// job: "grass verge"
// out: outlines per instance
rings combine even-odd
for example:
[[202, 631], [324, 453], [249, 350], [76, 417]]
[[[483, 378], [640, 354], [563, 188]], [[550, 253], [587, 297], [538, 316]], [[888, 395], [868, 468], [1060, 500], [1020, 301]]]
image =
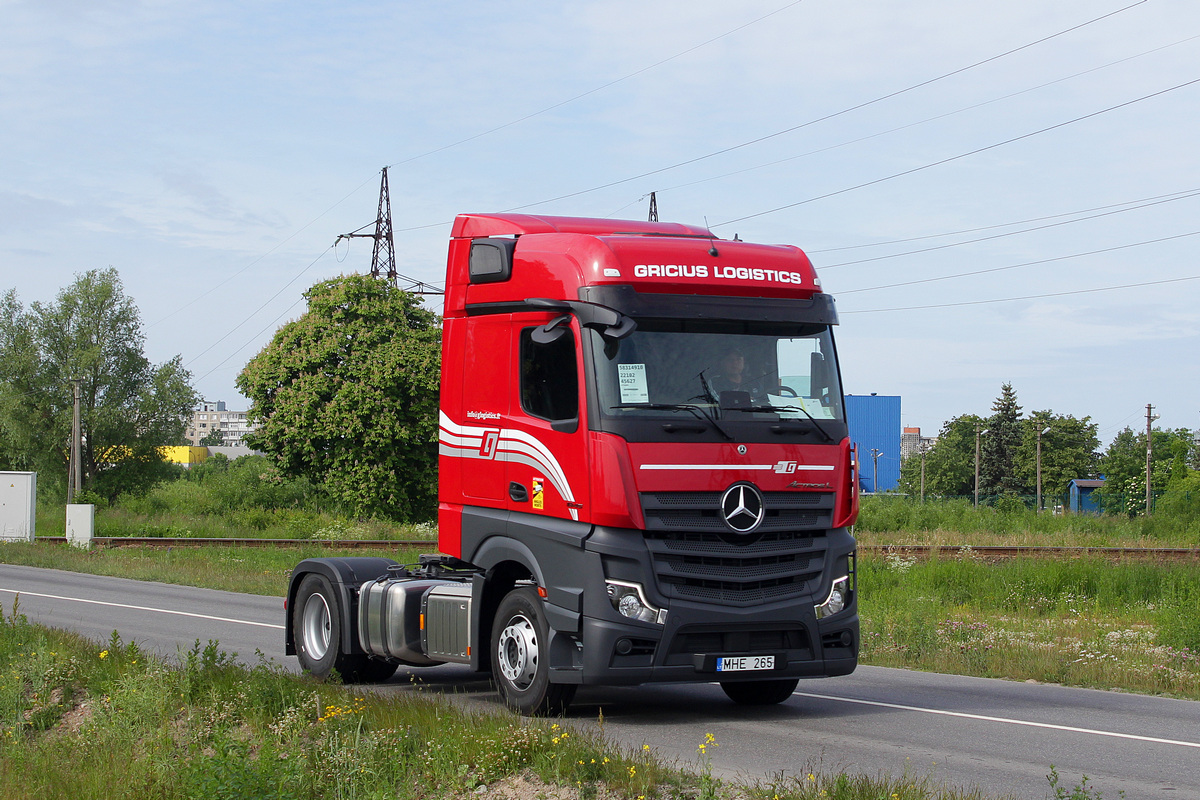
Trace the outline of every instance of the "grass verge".
[[682, 771], [659, 764], [647, 746], [626, 752], [612, 744], [600, 732], [568, 728], [553, 720], [528, 720], [505, 714], [468, 714], [435, 697], [409, 692], [381, 695], [287, 675], [269, 662], [243, 668], [212, 643], [183, 654], [176, 668], [116, 638], [101, 647], [73, 635], [29, 624], [15, 603], [11, 614], [0, 614], [0, 796], [14, 800], [52, 800], [82, 797], [183, 799], [420, 798], [463, 797], [587, 800], [591, 798], [744, 798], [748, 800], [875, 800], [984, 800], [980, 793], [939, 788], [928, 780], [814, 772], [747, 786], [713, 778], [706, 750], [719, 745], [710, 734], [699, 743], [697, 770]]
[[922, 562], [890, 555], [882, 559], [860, 559], [859, 581], [864, 663], [975, 676], [1039, 681], [1097, 688], [1111, 688], [1200, 699], [1200, 621], [1195, 612], [1200, 605], [1200, 576], [1193, 566], [1109, 562], [1095, 558], [1062, 561], [1021, 559], [991, 564], [972, 559]]
[[685, 785], [682, 776], [661, 766], [646, 752], [620, 753], [597, 735], [569, 731], [553, 721], [531, 721], [504, 714], [467, 714], [438, 699], [408, 692], [382, 696], [287, 675], [269, 663], [243, 668], [211, 643], [203, 648], [197, 643], [175, 668], [116, 638], [103, 646], [27, 623], [16, 608], [0, 622], [0, 796], [7, 798], [270, 798], [369, 797], [412, 798], [462, 796], [526, 771], [540, 784], [595, 790], [601, 783], [623, 796], [674, 794]]

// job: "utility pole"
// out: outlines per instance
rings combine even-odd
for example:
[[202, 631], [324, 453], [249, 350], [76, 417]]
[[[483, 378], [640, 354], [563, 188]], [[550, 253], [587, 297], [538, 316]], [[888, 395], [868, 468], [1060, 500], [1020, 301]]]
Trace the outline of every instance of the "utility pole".
[[650, 200], [648, 220], [650, 222], [658, 222], [659, 220], [658, 210], [655, 192], [650, 192]]
[[81, 489], [81, 478], [82, 472], [80, 460], [81, 456], [81, 388], [79, 379], [72, 379], [73, 395], [73, 411], [72, 434], [70, 449], [70, 469], [68, 479], [67, 504], [73, 504], [76, 495]]
[[925, 499], [926, 464], [926, 460], [925, 458], [927, 449], [925, 444], [922, 441], [919, 445], [919, 450], [921, 458], [921, 478], [920, 501], [923, 506]]
[[1050, 430], [1049, 426], [1039, 429], [1037, 436], [1036, 455], [1036, 502], [1035, 513], [1040, 514], [1042, 509], [1042, 481], [1041, 454], [1042, 436]]
[[1146, 434], [1147, 438], [1146, 445], [1146, 482], [1145, 505], [1145, 513], [1148, 518], [1152, 514], [1152, 422], [1159, 419], [1159, 415], [1152, 413], [1153, 407], [1150, 403], [1146, 405]]
[[988, 432], [986, 429], [982, 429], [981, 423], [976, 422], [975, 447], [975, 462], [974, 485], [974, 506], [977, 510], [979, 504], [980, 484], [980, 456], [981, 450], [980, 445], [981, 435]]
[[877, 493], [879, 491], [878, 486], [878, 460], [881, 455], [883, 455], [882, 451], [872, 448], [871, 452], [873, 461], [873, 480], [872, 489], [873, 493]]

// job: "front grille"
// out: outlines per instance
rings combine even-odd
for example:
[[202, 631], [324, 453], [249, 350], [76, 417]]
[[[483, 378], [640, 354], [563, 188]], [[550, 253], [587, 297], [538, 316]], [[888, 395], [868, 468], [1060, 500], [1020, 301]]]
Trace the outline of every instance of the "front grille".
[[[669, 492], [641, 494], [647, 530], [677, 530], [724, 531], [726, 527], [720, 516], [720, 492]], [[830, 492], [764, 492], [765, 515], [759, 529], [763, 531], [782, 531], [826, 529], [830, 526], [835, 494]]]
[[721, 492], [672, 492], [641, 494], [646, 521], [646, 543], [651, 555], [659, 590], [668, 597], [725, 605], [746, 606], [775, 602], [809, 594], [818, 583], [825, 560], [825, 537], [833, 510], [834, 494], [826, 492], [764, 492], [765, 516], [755, 536], [745, 543], [732, 535], [719, 514]]

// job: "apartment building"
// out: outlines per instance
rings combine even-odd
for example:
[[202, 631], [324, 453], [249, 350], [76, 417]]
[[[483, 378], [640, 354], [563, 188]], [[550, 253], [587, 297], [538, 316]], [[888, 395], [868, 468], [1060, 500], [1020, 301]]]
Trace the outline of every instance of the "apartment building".
[[222, 439], [221, 446], [230, 447], [245, 447], [243, 437], [255, 428], [247, 421], [247, 411], [233, 411], [227, 410], [225, 401], [204, 401], [194, 413], [185, 435], [192, 445], [196, 445], [214, 431], [220, 431]]

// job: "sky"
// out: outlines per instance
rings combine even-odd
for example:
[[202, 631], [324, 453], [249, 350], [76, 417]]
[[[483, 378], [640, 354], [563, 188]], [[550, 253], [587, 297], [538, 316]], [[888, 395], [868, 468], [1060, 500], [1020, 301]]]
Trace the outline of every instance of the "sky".
[[452, 3], [272, 0], [0, 0], [0, 282], [24, 303], [50, 301], [81, 272], [113, 266], [142, 314], [146, 356], [156, 364], [180, 355], [202, 397], [243, 409], [235, 376], [282, 324], [304, 312], [303, 291], [323, 279], [370, 269], [371, 241], [334, 239], [375, 221], [382, 166], [388, 169], [398, 271], [440, 285], [451, 222], [457, 213], [518, 210], [535, 214], [645, 219], [653, 190], [662, 220], [708, 225], [718, 237], [797, 245], [806, 250], [839, 308], [838, 346], [846, 392], [902, 396], [902, 422], [930, 436], [955, 415], [987, 415], [1006, 381], [1025, 410], [1092, 418], [1104, 446], [1125, 426], [1144, 430], [1147, 403], [1165, 428], [1200, 428], [1200, 5], [1191, 0], [1013, 0], [1002, 4], [936, 0], [700, 0]]

